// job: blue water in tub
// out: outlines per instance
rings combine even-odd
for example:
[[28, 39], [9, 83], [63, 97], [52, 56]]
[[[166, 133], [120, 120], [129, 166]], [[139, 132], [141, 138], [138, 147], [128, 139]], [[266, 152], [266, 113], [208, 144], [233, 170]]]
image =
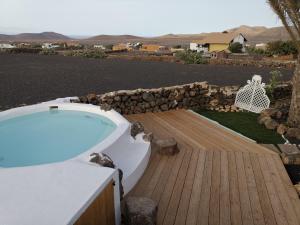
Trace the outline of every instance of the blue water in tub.
[[74, 157], [88, 150], [108, 137], [116, 128], [116, 124], [107, 118], [96, 114], [86, 112], [52, 109], [54, 110], [45, 111], [17, 117], [11, 119], [0, 121], [0, 167], [16, 167], [36, 165], [63, 161]]

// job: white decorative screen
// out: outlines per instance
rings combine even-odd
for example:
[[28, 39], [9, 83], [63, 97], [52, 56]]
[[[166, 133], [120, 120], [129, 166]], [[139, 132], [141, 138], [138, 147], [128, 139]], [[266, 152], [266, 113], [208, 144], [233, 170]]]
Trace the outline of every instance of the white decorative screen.
[[262, 80], [261, 76], [257, 75], [253, 75], [252, 81], [248, 80], [246, 85], [237, 92], [235, 103], [235, 106], [255, 113], [259, 113], [265, 109], [269, 108], [270, 102], [269, 98], [268, 97], [264, 88], [265, 84], [261, 82]]

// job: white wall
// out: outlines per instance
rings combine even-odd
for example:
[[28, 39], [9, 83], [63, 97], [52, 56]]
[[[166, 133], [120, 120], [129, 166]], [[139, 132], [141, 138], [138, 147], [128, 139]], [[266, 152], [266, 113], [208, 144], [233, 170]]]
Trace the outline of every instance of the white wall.
[[195, 43], [190, 43], [190, 50], [194, 51], [201, 52], [205, 53], [208, 52], [208, 48], [207, 47], [203, 47], [202, 45]]
[[243, 45], [243, 47], [242, 51], [245, 52], [245, 43], [246, 45], [245, 38], [240, 34], [233, 39], [233, 43], [238, 42]]

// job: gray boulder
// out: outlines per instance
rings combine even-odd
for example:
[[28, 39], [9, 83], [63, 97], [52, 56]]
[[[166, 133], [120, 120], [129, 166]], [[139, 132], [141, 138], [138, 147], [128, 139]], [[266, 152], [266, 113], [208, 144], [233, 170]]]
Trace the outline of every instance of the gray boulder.
[[281, 135], [285, 134], [287, 132], [288, 128], [286, 125], [282, 124], [280, 124], [277, 128], [277, 133]]
[[148, 198], [142, 197], [129, 197], [125, 199], [124, 210], [124, 214], [125, 224], [128, 225], [156, 225], [157, 223], [157, 212], [158, 208], [157, 203], [156, 203], [152, 200]]
[[296, 138], [300, 140], [300, 128], [289, 128], [287, 131], [286, 136], [292, 138]]
[[143, 123], [141, 123], [137, 121], [135, 123], [134, 121], [131, 125], [131, 135], [134, 139], [135, 138], [137, 134], [144, 132], [144, 128], [142, 124]]
[[270, 118], [266, 120], [265, 120], [264, 124], [267, 129], [271, 130], [275, 130], [278, 126], [279, 125], [278, 122], [277, 122], [274, 120]]
[[153, 144], [157, 149], [158, 153], [164, 155], [174, 155], [178, 153], [179, 153], [179, 149], [177, 145], [177, 141], [173, 138], [169, 138], [165, 139], [155, 139], [153, 140]]

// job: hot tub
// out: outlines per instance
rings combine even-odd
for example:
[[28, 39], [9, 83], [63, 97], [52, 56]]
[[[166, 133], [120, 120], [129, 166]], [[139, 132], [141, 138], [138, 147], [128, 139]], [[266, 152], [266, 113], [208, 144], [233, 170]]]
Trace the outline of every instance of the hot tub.
[[[30, 189], [34, 189], [32, 185], [36, 184], [38, 190], [25, 190], [36, 194], [40, 191], [43, 196], [49, 195], [55, 195], [53, 186], [60, 185], [61, 183], [54, 171], [65, 171], [59, 176], [70, 177], [70, 182], [77, 183], [83, 182], [89, 175], [76, 177], [76, 174], [72, 174], [75, 168], [88, 167], [100, 169], [96, 164], [89, 162], [91, 153], [105, 153], [113, 160], [115, 165], [123, 171], [123, 185], [125, 194], [130, 191], [142, 175], [147, 166], [151, 151], [149, 142], [145, 142], [140, 133], [135, 139], [130, 136], [130, 123], [118, 113], [113, 110], [109, 111], [104, 111], [98, 106], [84, 104], [68, 103], [60, 101], [52, 101], [35, 105], [22, 107], [0, 112], [0, 179], [5, 180], [6, 185], [2, 185], [0, 195], [6, 196], [7, 203], [0, 203], [0, 211], [5, 209], [5, 214], [9, 216], [9, 204], [13, 205], [11, 210], [16, 210], [15, 206], [20, 204], [21, 199], [30, 205], [29, 200], [33, 199], [36, 208], [36, 198], [24, 199], [24, 190], [12, 195], [10, 186], [24, 186], [27, 182], [31, 183]], [[94, 178], [98, 187], [90, 196], [86, 196], [87, 202], [84, 203], [85, 208], [92, 200], [91, 196], [103, 189], [110, 179], [117, 180], [117, 176], [107, 170], [103, 170], [103, 176], [107, 174], [105, 179]], [[120, 221], [119, 197], [118, 188], [115, 189], [116, 221]], [[46, 173], [51, 183], [52, 189], [46, 190], [39, 190], [41, 185], [47, 186], [44, 180]], [[78, 211], [69, 220], [74, 221], [82, 211], [82, 202], [78, 204]], [[80, 193], [81, 186], [77, 186], [72, 191]], [[34, 217], [34, 209], [25, 216], [30, 216]], [[81, 201], [85, 196], [80, 196]], [[92, 182], [91, 177], [88, 182]]]

